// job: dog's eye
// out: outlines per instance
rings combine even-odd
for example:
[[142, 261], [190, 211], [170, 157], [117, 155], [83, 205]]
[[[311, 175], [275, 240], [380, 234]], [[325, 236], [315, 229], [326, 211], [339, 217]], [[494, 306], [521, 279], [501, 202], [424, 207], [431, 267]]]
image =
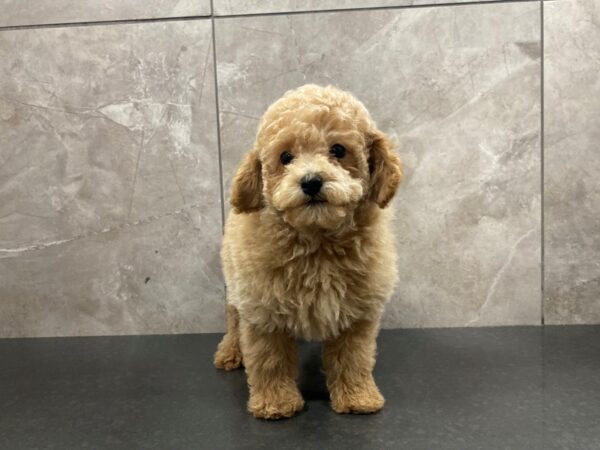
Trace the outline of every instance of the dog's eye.
[[343, 158], [345, 156], [346, 152], [346, 151], [345, 147], [340, 144], [334, 144], [330, 149], [330, 154], [339, 159]]
[[281, 153], [280, 157], [280, 161], [283, 165], [287, 165], [293, 161], [294, 157], [290, 152], [286, 151], [285, 151]]

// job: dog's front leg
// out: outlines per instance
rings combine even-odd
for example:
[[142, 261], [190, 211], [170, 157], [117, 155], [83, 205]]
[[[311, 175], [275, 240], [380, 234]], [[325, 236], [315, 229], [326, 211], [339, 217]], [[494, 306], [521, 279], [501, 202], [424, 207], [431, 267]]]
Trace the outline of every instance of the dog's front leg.
[[336, 338], [325, 342], [323, 346], [323, 361], [326, 373], [327, 384], [330, 394], [332, 408], [339, 413], [372, 413], [380, 410], [384, 404], [384, 399], [376, 385], [372, 373], [375, 364], [376, 342], [379, 327], [378, 322], [360, 321], [345, 330]]
[[251, 325], [243, 323], [241, 329], [241, 339], [242, 349], [250, 393], [248, 404], [248, 409], [255, 417], [267, 419], [278, 419], [286, 417], [290, 417], [303, 408], [304, 402], [296, 384], [297, 360], [296, 345], [294, 339], [282, 332], [266, 333], [259, 332]]

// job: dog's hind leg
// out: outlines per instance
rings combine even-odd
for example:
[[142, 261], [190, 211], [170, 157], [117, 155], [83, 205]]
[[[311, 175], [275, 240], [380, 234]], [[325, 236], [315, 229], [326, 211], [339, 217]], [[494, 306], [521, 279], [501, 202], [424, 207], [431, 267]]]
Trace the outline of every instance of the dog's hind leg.
[[226, 313], [227, 317], [227, 331], [220, 343], [214, 356], [214, 363], [217, 368], [229, 371], [239, 368], [243, 361], [240, 345], [239, 315], [237, 310], [233, 305], [228, 305]]

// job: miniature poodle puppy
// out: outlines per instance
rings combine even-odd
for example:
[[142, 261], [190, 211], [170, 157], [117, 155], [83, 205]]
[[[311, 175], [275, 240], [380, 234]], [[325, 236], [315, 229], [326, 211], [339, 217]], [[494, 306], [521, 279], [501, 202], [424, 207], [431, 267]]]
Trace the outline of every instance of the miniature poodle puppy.
[[244, 364], [249, 386], [248, 410], [257, 418], [274, 419], [289, 417], [303, 408], [304, 402], [296, 383], [297, 363], [295, 339], [320, 340], [323, 344], [322, 356], [332, 408], [338, 413], [374, 413], [383, 407], [385, 401], [373, 379], [378, 329], [384, 303], [391, 294], [396, 280], [396, 258], [388, 205], [402, 178], [401, 160], [394, 153], [390, 139], [377, 128], [363, 104], [349, 93], [332, 87], [306, 85], [289, 92], [269, 107], [260, 122], [254, 147], [246, 154], [232, 182], [230, 201], [233, 209], [226, 223], [221, 257], [227, 288], [227, 331], [215, 354], [215, 366], [229, 371]]

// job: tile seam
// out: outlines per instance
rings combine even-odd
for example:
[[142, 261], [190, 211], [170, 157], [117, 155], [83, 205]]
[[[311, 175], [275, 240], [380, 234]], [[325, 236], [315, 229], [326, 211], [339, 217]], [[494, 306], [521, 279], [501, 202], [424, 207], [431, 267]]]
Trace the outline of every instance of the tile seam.
[[541, 213], [540, 220], [541, 232], [540, 271], [541, 297], [540, 301], [541, 305], [540, 319], [542, 327], [545, 324], [545, 231], [545, 197], [544, 193], [545, 187], [545, 141], [544, 137], [545, 131], [545, 100], [544, 96], [545, 78], [545, 68], [544, 61], [545, 57], [544, 24], [544, 0], [540, 0], [540, 49], [541, 53], [540, 66], [540, 136], [540, 191]]
[[[221, 132], [220, 114], [219, 95], [219, 90], [217, 68], [216, 30], [214, 16], [211, 16], [211, 21], [213, 68], [213, 79], [215, 95], [215, 110], [216, 118], [217, 138], [219, 177], [219, 188], [221, 207], [221, 217], [222, 233], [225, 225], [225, 206], [224, 195], [223, 174], [222, 155]], [[213, 0], [211, 0], [211, 12], [213, 7]]]

